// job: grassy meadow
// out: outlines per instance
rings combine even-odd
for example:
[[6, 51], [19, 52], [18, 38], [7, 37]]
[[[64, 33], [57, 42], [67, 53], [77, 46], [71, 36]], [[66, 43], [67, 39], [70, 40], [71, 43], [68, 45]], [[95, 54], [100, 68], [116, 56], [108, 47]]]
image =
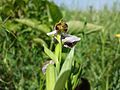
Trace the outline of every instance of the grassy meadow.
[[[120, 90], [120, 35], [115, 36], [120, 33], [120, 11], [115, 4], [112, 9], [108, 9], [106, 6], [102, 9], [98, 11], [94, 10], [94, 8], [90, 8], [85, 11], [69, 10], [65, 7], [59, 7], [55, 4], [46, 0], [0, 0], [0, 90], [46, 90], [46, 76], [42, 73], [42, 69], [44, 62], [49, 60], [50, 58], [45, 54], [43, 44], [47, 47], [54, 52], [55, 44], [51, 36], [47, 36], [47, 33], [53, 30], [54, 25], [61, 19], [65, 20], [68, 25], [68, 33], [76, 36], [81, 38], [80, 42], [76, 43], [74, 54], [74, 58], [73, 56], [74, 61], [72, 64], [72, 68], [70, 72], [70, 75], [65, 86], [64, 90], [72, 90], [75, 82], [77, 82], [76, 86], [82, 82], [81, 78], [83, 78], [89, 82], [91, 90]], [[61, 58], [63, 62], [70, 50], [64, 47], [63, 46]], [[77, 80], [72, 82], [73, 78], [77, 75]], [[87, 85], [85, 82], [85, 87]], [[85, 90], [87, 89], [82, 89]]]

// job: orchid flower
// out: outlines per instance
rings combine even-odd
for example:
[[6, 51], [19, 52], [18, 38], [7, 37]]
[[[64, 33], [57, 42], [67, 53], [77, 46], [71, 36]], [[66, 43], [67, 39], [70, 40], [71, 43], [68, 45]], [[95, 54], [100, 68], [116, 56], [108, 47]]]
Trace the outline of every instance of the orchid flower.
[[64, 43], [64, 47], [71, 48], [79, 41], [80, 41], [81, 38], [78, 37], [73, 35], [67, 34], [68, 26], [66, 23], [61, 21], [62, 22], [57, 23], [55, 26], [53, 31], [46, 34], [49, 35], [47, 36], [54, 35], [54, 39], [55, 37], [55, 36], [59, 34], [60, 36], [61, 34], [61, 38], [63, 45]]

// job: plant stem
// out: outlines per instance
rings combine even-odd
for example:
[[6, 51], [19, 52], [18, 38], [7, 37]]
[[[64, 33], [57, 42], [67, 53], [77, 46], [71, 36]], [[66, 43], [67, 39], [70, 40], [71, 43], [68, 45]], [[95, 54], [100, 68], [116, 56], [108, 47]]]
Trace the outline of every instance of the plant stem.
[[57, 39], [59, 43], [59, 54], [58, 58], [59, 62], [61, 62], [61, 58], [62, 50], [62, 46], [61, 35], [57, 35]]
[[62, 48], [62, 46], [61, 35], [57, 35], [56, 38], [58, 41], [58, 45], [56, 45], [56, 49], [57, 48], [55, 52], [57, 57], [58, 57], [58, 63], [56, 63], [56, 67], [59, 74], [61, 60]]

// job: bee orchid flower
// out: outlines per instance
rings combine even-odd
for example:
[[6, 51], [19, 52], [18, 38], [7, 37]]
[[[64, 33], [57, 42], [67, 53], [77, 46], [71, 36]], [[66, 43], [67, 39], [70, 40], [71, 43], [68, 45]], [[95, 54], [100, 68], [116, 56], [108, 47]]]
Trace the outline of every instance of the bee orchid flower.
[[66, 33], [68, 29], [68, 26], [65, 22], [61, 21], [60, 22], [56, 24], [53, 31], [46, 34], [49, 35], [47, 36], [54, 35], [64, 33]]
[[71, 48], [79, 41], [80, 41], [81, 38], [80, 38], [76, 36], [67, 34], [68, 26], [65, 22], [61, 21], [62, 22], [57, 23], [55, 26], [53, 31], [46, 34], [49, 35], [47, 36], [54, 35], [54, 41], [58, 41], [56, 39], [56, 35], [61, 35], [61, 40], [64, 45], [64, 47]]

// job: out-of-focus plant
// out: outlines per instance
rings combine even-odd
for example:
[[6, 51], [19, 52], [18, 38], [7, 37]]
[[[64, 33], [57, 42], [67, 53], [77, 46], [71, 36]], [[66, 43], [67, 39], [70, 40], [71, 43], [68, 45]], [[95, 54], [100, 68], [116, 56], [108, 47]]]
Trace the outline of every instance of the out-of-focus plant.
[[[43, 90], [45, 85], [44, 84], [44, 78], [39, 69], [40, 69], [41, 66], [43, 61], [42, 61], [44, 56], [43, 51], [41, 46], [42, 44], [46, 45], [46, 46], [50, 44], [50, 38], [44, 33], [50, 32], [51, 28], [51, 25], [57, 22], [59, 18], [62, 18], [62, 14], [57, 5], [52, 2], [50, 2], [47, 0], [0, 0], [0, 61], [0, 89], [2, 90], [9, 89], [13, 90], [14, 89], [27, 89], [31, 90], [40, 88], [40, 90]], [[57, 16], [51, 16], [55, 14]], [[59, 12], [56, 14], [54, 13]]]

